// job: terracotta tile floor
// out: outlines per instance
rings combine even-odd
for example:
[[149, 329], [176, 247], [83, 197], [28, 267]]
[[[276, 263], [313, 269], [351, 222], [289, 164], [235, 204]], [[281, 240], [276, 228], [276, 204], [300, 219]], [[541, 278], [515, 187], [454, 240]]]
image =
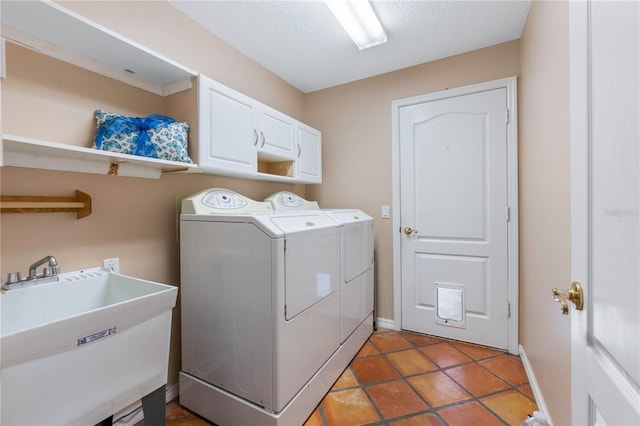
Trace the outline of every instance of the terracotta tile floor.
[[[523, 367], [519, 357], [484, 347], [402, 331], [379, 329], [371, 337], [303, 426], [351, 426], [360, 425], [385, 426], [459, 425], [464, 426], [517, 425], [537, 408]], [[175, 400], [167, 405], [167, 426], [208, 426], [212, 424], [183, 408]]]

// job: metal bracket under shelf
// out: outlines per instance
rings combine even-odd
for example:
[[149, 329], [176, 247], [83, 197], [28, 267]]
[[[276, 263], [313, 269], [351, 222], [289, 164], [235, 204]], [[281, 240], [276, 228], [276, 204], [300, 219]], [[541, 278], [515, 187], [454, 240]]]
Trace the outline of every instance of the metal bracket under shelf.
[[75, 212], [78, 219], [91, 215], [91, 196], [83, 192], [76, 190], [76, 197], [42, 196], [12, 196], [4, 195], [0, 196], [0, 213], [45, 213], [68, 212]]

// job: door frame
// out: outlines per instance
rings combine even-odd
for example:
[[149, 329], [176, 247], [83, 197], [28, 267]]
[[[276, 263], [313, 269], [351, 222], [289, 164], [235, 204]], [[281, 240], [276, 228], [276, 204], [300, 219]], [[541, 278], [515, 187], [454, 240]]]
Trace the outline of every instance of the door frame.
[[504, 116], [507, 121], [507, 160], [508, 176], [507, 201], [509, 208], [509, 215], [507, 244], [508, 256], [507, 289], [510, 312], [508, 328], [508, 351], [513, 354], [518, 354], [519, 346], [518, 326], [519, 322], [519, 290], [518, 187], [518, 143], [517, 76], [505, 78], [441, 91], [392, 101], [392, 205], [393, 247], [393, 286], [394, 312], [393, 329], [402, 330], [402, 314], [401, 233], [400, 229], [403, 225], [400, 220], [401, 215], [400, 196], [401, 173], [400, 166], [400, 108], [407, 106], [501, 88], [506, 88], [507, 94], [507, 111]]
[[587, 44], [588, 6], [587, 2], [577, 2], [569, 5], [570, 45], [570, 132], [571, 154], [570, 161], [571, 177], [571, 278], [581, 283], [585, 292], [585, 311], [571, 310], [571, 413], [572, 422], [588, 423], [588, 401], [586, 397], [586, 386], [583, 372], [577, 371], [577, 367], [586, 365], [587, 345], [580, 337], [588, 335], [586, 316], [591, 311], [590, 298], [590, 284], [586, 264], [588, 257], [589, 220], [588, 215], [589, 207], [588, 190], [589, 180], [588, 115], [588, 48]]

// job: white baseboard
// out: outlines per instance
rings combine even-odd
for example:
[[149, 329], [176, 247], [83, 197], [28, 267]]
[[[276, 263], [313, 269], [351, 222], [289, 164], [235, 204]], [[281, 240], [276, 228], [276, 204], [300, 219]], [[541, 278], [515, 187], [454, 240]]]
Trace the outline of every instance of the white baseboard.
[[[141, 399], [117, 413], [113, 415], [114, 420], [112, 425], [116, 426], [133, 426], [144, 419]], [[174, 384], [166, 388], [166, 396], [165, 400], [167, 403], [178, 397], [179, 393], [179, 383], [174, 383]]]
[[376, 327], [379, 328], [385, 328], [395, 330], [395, 324], [394, 320], [393, 320], [377, 317], [376, 320]]
[[533, 393], [539, 411], [543, 412], [545, 415], [549, 424], [552, 425], [554, 424], [549, 414], [543, 397], [538, 384], [535, 374], [526, 354], [524, 347], [521, 345], [519, 345], [519, 353]]

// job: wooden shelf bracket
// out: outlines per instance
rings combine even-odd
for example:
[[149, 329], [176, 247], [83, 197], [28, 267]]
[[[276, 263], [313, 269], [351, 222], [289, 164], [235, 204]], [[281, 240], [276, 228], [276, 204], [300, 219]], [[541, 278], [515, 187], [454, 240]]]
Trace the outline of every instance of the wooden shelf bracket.
[[4, 195], [0, 196], [0, 213], [44, 213], [67, 212], [75, 212], [78, 219], [91, 215], [91, 196], [83, 192], [76, 190], [76, 197], [38, 196], [12, 196]]

